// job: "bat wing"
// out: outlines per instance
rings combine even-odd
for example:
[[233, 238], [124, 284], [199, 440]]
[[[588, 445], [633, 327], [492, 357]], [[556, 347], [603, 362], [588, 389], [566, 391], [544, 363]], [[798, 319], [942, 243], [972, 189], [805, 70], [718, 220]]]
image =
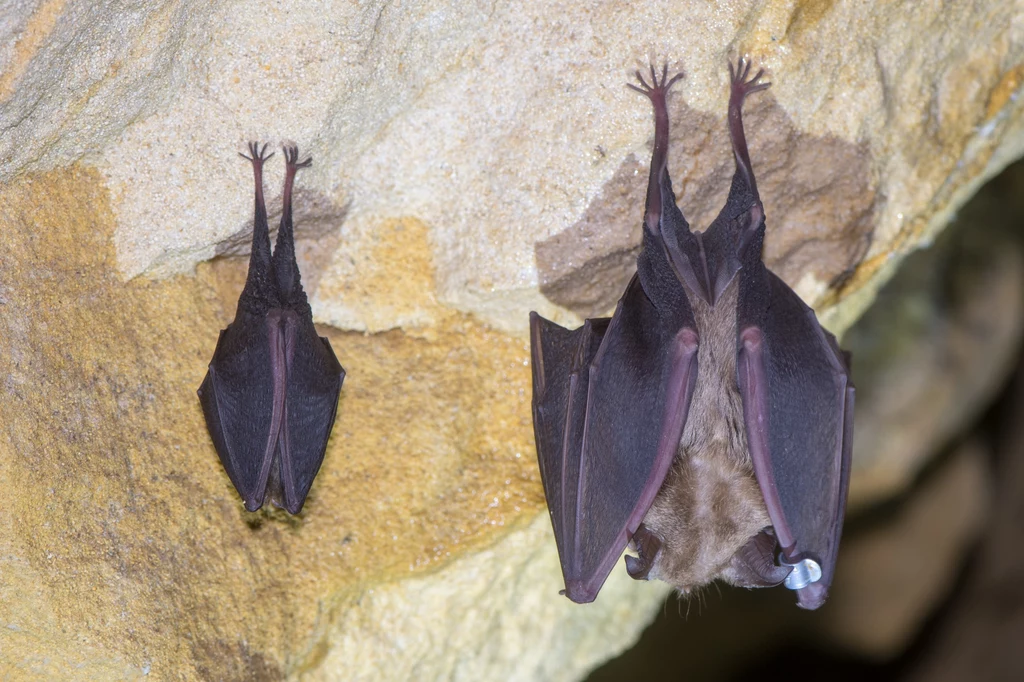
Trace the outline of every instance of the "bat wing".
[[313, 325], [299, 322], [295, 328], [290, 362], [287, 369], [287, 388], [283, 423], [279, 435], [278, 449], [281, 465], [280, 473], [285, 507], [291, 514], [297, 514], [301, 509], [314, 479], [323, 461], [329, 436], [335, 419], [339, 396], [345, 373], [337, 359], [328, 340], [317, 335]]
[[591, 319], [578, 329], [570, 331], [531, 312], [531, 345], [533, 384], [533, 419], [539, 466], [560, 558], [568, 556], [568, 548], [576, 546], [576, 530], [575, 511], [578, 507], [577, 497], [580, 475], [580, 448], [583, 437], [591, 363], [597, 352], [608, 326], [609, 318]]
[[767, 305], [757, 324], [740, 319], [739, 334], [738, 377], [742, 396], [748, 442], [755, 472], [786, 564], [796, 565], [786, 584], [797, 591], [800, 606], [814, 610], [824, 602], [833, 575], [848, 489], [852, 439], [854, 391], [845, 361], [833, 337], [821, 328], [812, 310], [779, 278], [764, 268], [762, 281], [767, 288]]
[[571, 333], [535, 316], [534, 321], [534, 380], [542, 389], [535, 392], [534, 404], [539, 460], [560, 555], [567, 596], [575, 602], [592, 602], [655, 498], [678, 448], [696, 378], [697, 337], [693, 328], [667, 325], [642, 288], [639, 277], [633, 277], [604, 333], [596, 320]]
[[268, 337], [257, 318], [245, 316], [222, 331], [207, 374], [198, 392], [206, 421], [219, 457], [232, 482], [242, 497], [248, 510], [254, 511], [262, 505], [268, 477], [279, 431], [274, 422], [274, 379], [269, 369], [272, 352]]
[[313, 480], [322, 462], [335, 416], [344, 373], [327, 339], [317, 336], [313, 324], [303, 324], [296, 316], [285, 314], [284, 326], [280, 329], [275, 320], [266, 325], [247, 317], [240, 326], [237, 322], [222, 332], [206, 377], [199, 390], [200, 401], [220, 459], [250, 512], [262, 506], [269, 487], [273, 499], [294, 514], [300, 512]]

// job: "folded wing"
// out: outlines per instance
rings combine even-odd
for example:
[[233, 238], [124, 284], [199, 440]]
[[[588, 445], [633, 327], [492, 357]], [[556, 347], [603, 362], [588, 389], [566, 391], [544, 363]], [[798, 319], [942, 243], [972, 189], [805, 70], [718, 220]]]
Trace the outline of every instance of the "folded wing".
[[799, 605], [813, 610], [824, 602], [832, 579], [843, 520], [851, 457], [854, 391], [846, 364], [833, 337], [821, 328], [813, 312], [778, 276], [763, 270], [769, 294], [765, 313], [758, 322], [740, 320], [738, 369], [748, 441], [754, 467], [785, 562], [796, 566], [786, 584], [797, 590]]
[[281, 466], [281, 484], [283, 489], [285, 507], [291, 514], [297, 514], [301, 509], [314, 479], [323, 461], [330, 433], [335, 419], [339, 396], [345, 374], [327, 339], [318, 336], [312, 323], [296, 320], [291, 357], [287, 372], [287, 387], [284, 422], [279, 437], [279, 450]]
[[603, 320], [593, 320], [572, 333], [534, 315], [534, 408], [539, 460], [569, 599], [579, 602], [592, 602], [653, 501], [676, 454], [696, 380], [697, 336], [692, 328], [667, 328], [635, 276], [602, 334]]
[[271, 362], [271, 350], [268, 336], [261, 321], [251, 316], [241, 316], [221, 334], [207, 374], [199, 390], [199, 395], [205, 418], [219, 457], [232, 482], [242, 497], [248, 510], [254, 511], [262, 505], [269, 472], [280, 430], [273, 427], [274, 381], [269, 369]]

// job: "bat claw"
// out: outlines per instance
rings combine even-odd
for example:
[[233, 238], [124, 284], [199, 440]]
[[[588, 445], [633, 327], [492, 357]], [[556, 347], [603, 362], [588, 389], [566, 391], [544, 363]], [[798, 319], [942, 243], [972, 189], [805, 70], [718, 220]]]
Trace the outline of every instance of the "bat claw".
[[648, 580], [662, 546], [662, 539], [648, 529], [642, 522], [632, 537], [632, 541], [637, 553], [636, 558], [628, 554], [625, 558], [627, 573], [635, 580]]
[[748, 79], [749, 74], [753, 63], [745, 57], [740, 57], [735, 68], [729, 63], [730, 78], [732, 89], [730, 99], [741, 105], [743, 100], [749, 94], [766, 89], [771, 86], [771, 82], [759, 82], [764, 75], [764, 69], [759, 69], [753, 77]]
[[298, 159], [299, 153], [296, 145], [284, 145], [283, 149], [285, 156], [287, 166], [292, 169], [311, 167], [312, 163], [312, 158], [311, 156], [300, 162]]
[[239, 152], [239, 155], [252, 163], [261, 167], [263, 163], [274, 155], [274, 151], [266, 155], [266, 150], [269, 145], [265, 142], [261, 149], [258, 141], [250, 141], [247, 145], [249, 151], [249, 155]]
[[650, 70], [651, 84], [648, 84], [640, 70], [635, 71], [635, 76], [640, 85], [629, 83], [625, 84], [630, 88], [642, 93], [653, 99], [657, 97], [665, 98], [664, 97], [675, 82], [683, 78], [685, 74], [681, 71], [669, 78], [668, 73], [668, 64], [666, 61], [663, 65], [660, 80], [653, 62], [650, 66]]
[[641, 559], [630, 555], [625, 556], [626, 569], [629, 576], [635, 580], [647, 580], [650, 572], [651, 566], [646, 565]]

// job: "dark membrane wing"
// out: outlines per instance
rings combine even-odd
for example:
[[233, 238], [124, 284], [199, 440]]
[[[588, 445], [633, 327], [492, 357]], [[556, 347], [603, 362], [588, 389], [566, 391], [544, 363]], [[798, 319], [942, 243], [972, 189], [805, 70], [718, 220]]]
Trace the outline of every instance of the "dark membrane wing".
[[567, 595], [576, 602], [592, 602], [651, 505], [678, 450], [696, 378], [697, 364], [697, 338], [694, 328], [667, 326], [641, 287], [639, 277], [634, 277], [619, 303], [591, 368], [580, 466], [574, 546], [567, 546], [568, 559], [565, 563]]
[[834, 342], [820, 326], [814, 314], [786, 284], [768, 271], [769, 303], [761, 328], [741, 326], [739, 374], [749, 445], [756, 474], [784, 557], [789, 564], [809, 557], [821, 565], [821, 580], [797, 591], [800, 606], [815, 609], [824, 602], [833, 575], [844, 513], [852, 439], [853, 388], [848, 379], [848, 372]]
[[533, 384], [533, 417], [539, 466], [564, 577], [568, 578], [567, 562], [569, 557], [568, 547], [575, 546], [576, 517], [582, 439], [591, 361], [596, 354], [609, 322], [607, 318], [589, 320], [580, 328], [570, 331], [536, 314], [531, 312], [531, 349]]
[[[734, 175], [727, 201], [720, 213], [700, 238], [704, 246], [709, 275], [709, 288], [713, 301], [720, 297], [741, 267], [742, 257], [751, 243], [757, 239], [759, 230], [763, 228], [764, 215], [761, 205], [751, 193], [744, 174], [738, 168]], [[760, 255], [760, 244], [755, 247]]]
[[277, 434], [271, 434], [273, 405], [273, 381], [270, 370], [270, 349], [267, 331], [257, 316], [242, 315], [221, 333], [208, 373], [199, 390], [200, 402], [216, 449], [226, 471], [250, 511], [262, 506], [269, 467]]
[[340, 391], [345, 374], [327, 339], [318, 336], [312, 323], [296, 320], [294, 353], [288, 371], [284, 421], [279, 441], [280, 478], [285, 498], [285, 509], [296, 515], [301, 509], [314, 479], [322, 463], [336, 414]]
[[653, 231], [645, 224], [642, 252], [638, 260], [638, 269], [643, 288], [665, 319], [680, 318], [685, 319], [687, 324], [692, 324], [692, 311], [684, 289], [710, 303], [710, 287], [708, 255], [702, 243], [701, 235], [691, 232], [689, 225], [676, 203], [669, 175], [667, 170], [658, 177], [659, 193], [662, 203], [659, 213], [658, 229]]

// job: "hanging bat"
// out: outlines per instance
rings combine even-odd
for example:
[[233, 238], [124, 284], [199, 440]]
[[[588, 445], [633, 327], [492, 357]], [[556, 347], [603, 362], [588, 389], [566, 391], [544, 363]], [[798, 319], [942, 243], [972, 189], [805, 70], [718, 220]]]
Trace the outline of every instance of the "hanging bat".
[[705, 232], [692, 232], [676, 204], [666, 163], [670, 128], [665, 95], [682, 74], [668, 78], [667, 64], [659, 77], [652, 65], [650, 86], [637, 71], [638, 84], [629, 86], [649, 97], [655, 113], [655, 138], [637, 269], [610, 319], [588, 319], [582, 327], [571, 332], [531, 312], [534, 428], [540, 468], [569, 599], [578, 602], [592, 602], [628, 543], [636, 553], [625, 558], [628, 575], [636, 579], [660, 578], [685, 592], [717, 578], [747, 588], [786, 583], [804, 608], [815, 609], [825, 601], [834, 570], [848, 487], [855, 393], [849, 378], [849, 357], [819, 324], [812, 310], [760, 260], [766, 223], [741, 123], [745, 96], [768, 87], [760, 71], [748, 81], [750, 63], [741, 59], [731, 77], [728, 121], [736, 167], [726, 205]]
[[322, 462], [333, 423], [345, 373], [327, 340], [316, 333], [295, 256], [292, 216], [292, 191], [296, 170], [311, 165], [311, 158], [299, 163], [297, 147], [284, 147], [286, 165], [282, 218], [272, 256], [262, 178], [266, 148], [250, 142], [249, 147], [255, 180], [255, 212], [252, 248], [246, 282], [239, 299], [234, 321], [221, 332], [207, 375], [198, 391], [206, 422], [222, 464], [250, 512], [260, 508], [269, 494], [271, 502], [293, 514], [299, 513]]

